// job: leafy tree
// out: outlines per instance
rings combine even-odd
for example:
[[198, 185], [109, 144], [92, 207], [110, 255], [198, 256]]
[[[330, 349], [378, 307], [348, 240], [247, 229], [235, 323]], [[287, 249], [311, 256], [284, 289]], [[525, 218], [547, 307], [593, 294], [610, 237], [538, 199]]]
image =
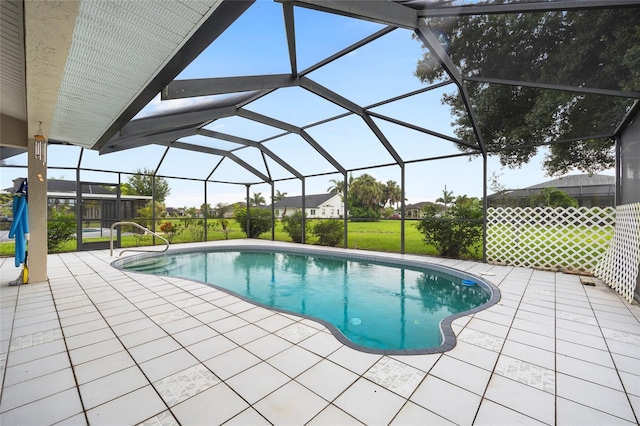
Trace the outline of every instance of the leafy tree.
[[395, 213], [395, 210], [391, 207], [386, 207], [382, 210], [381, 214], [383, 218], [388, 218], [392, 217]]
[[[633, 91], [640, 91], [640, 14], [624, 9], [605, 9], [517, 14], [476, 15], [456, 18], [427, 18], [427, 23], [439, 38], [451, 59], [463, 75]], [[494, 84], [467, 82], [466, 86], [478, 120], [479, 129], [489, 150], [515, 147], [498, 152], [502, 165], [514, 168], [528, 162], [537, 152], [537, 145], [564, 139], [582, 138], [609, 132], [615, 128], [629, 106], [628, 100], [618, 97]], [[549, 175], [561, 175], [574, 168], [591, 173], [610, 168], [614, 163], [613, 141], [606, 139], [587, 139], [576, 142], [551, 145], [544, 167]], [[456, 135], [462, 140], [475, 141], [475, 136], [464, 104], [459, 94], [443, 95], [442, 102], [450, 106], [455, 117]], [[447, 75], [428, 51], [416, 67], [416, 76], [423, 82], [439, 81]], [[461, 150], [468, 151], [468, 147], [458, 145]]]
[[[149, 229], [153, 229], [153, 218], [152, 201], [150, 201], [142, 208], [138, 209], [138, 217], [135, 221], [139, 224]], [[155, 216], [156, 220], [157, 220], [164, 216], [165, 208], [164, 204], [156, 200], [155, 205]]]
[[434, 245], [439, 255], [447, 257], [458, 258], [469, 255], [474, 256], [472, 250], [478, 243], [482, 235], [482, 224], [471, 220], [482, 220], [482, 203], [478, 198], [465, 199], [461, 199], [460, 203], [456, 202], [444, 213], [440, 212], [437, 206], [430, 206], [425, 209], [424, 218], [415, 226], [423, 234], [425, 243]]
[[447, 191], [446, 184], [445, 187], [443, 191], [443, 196], [436, 199], [436, 203], [440, 203], [444, 204], [444, 212], [446, 213], [447, 209], [447, 206], [455, 200], [453, 196], [453, 191]]
[[63, 245], [68, 241], [72, 240], [76, 231], [76, 225], [75, 214], [67, 210], [62, 208], [59, 210], [54, 208], [49, 211], [49, 220], [47, 223], [47, 247], [49, 253], [55, 253], [62, 249]]
[[[145, 168], [135, 170], [134, 174], [127, 179], [127, 182], [121, 185], [121, 193], [124, 195], [134, 195], [153, 196], [152, 183], [154, 171], [150, 169]], [[155, 177], [155, 201], [164, 202], [167, 196], [170, 195], [170, 188], [166, 179], [159, 177]]]
[[253, 198], [250, 199], [250, 205], [253, 206], [258, 206], [265, 205], [266, 203], [265, 199], [261, 194], [260, 192], [256, 192], [258, 193], [253, 193]]
[[341, 244], [343, 240], [344, 232], [343, 224], [339, 221], [335, 220], [323, 220], [317, 222], [313, 228], [312, 233], [318, 237], [318, 244], [326, 246], [337, 246]]
[[237, 207], [234, 211], [235, 220], [239, 223], [241, 230], [250, 238], [256, 238], [261, 234], [271, 231], [272, 227], [271, 216], [271, 211], [266, 209], [250, 209], [249, 213], [250, 215], [250, 221], [249, 230], [247, 230], [247, 211], [246, 207]]
[[276, 190], [276, 193], [274, 194], [273, 201], [274, 203], [282, 200], [286, 197], [287, 193], [286, 192], [282, 193], [280, 190]]
[[217, 203], [215, 208], [214, 209], [214, 214], [216, 218], [223, 218], [225, 213], [227, 213], [231, 208], [231, 206], [225, 203], [219, 202], [221, 203]]
[[546, 187], [538, 194], [534, 195], [531, 199], [531, 204], [534, 206], [557, 207], [578, 207], [579, 205], [576, 199], [570, 196], [569, 194], [554, 187]]
[[200, 207], [203, 217], [205, 216], [209, 218], [211, 210], [211, 206], [207, 203], [203, 203]]
[[[293, 214], [287, 215], [282, 218], [283, 227], [284, 231], [288, 234], [293, 242], [297, 243], [301, 243], [303, 234], [303, 228], [302, 224], [303, 214], [301, 210], [296, 210]], [[308, 229], [305, 229], [305, 241], [308, 234]]]

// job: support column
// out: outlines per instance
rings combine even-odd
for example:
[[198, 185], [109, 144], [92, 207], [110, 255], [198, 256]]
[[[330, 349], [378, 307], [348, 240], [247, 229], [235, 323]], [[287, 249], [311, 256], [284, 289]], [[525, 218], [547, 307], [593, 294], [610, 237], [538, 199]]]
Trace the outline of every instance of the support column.
[[272, 180], [271, 185], [271, 240], [275, 242], [275, 206], [274, 208], [275, 200], [274, 202], [275, 196], [275, 191], [274, 183]]
[[28, 142], [28, 212], [30, 236], [28, 243], [28, 258], [27, 262], [29, 270], [29, 283], [41, 283], [47, 281], [47, 256], [48, 252], [47, 245], [48, 238], [47, 231], [48, 206], [47, 191], [47, 169], [45, 164], [35, 158], [35, 141], [31, 137]]
[[348, 176], [346, 171], [343, 176], [343, 217], [344, 233], [343, 238], [344, 242], [343, 246], [345, 249], [348, 248], [348, 188], [348, 179], [347, 181]]
[[487, 261], [487, 223], [488, 225], [487, 216], [488, 207], [487, 188], [487, 157], [488, 157], [487, 153], [483, 153], [483, 211], [483, 220], [482, 224], [483, 228], [482, 239], [483, 253], [482, 260], [485, 264]]
[[250, 189], [250, 185], [246, 185], [246, 230], [247, 238], [251, 238], [250, 227], [250, 194], [249, 196]]
[[401, 209], [400, 214], [401, 230], [400, 253], [403, 254], [405, 253], [405, 166], [404, 163], [401, 167]]
[[306, 194], [306, 184], [305, 179], [304, 177], [301, 181], [302, 185], [302, 198], [301, 202], [302, 214], [302, 230], [301, 243], [304, 244], [306, 243], [305, 239], [306, 229], [306, 204], [305, 200]]

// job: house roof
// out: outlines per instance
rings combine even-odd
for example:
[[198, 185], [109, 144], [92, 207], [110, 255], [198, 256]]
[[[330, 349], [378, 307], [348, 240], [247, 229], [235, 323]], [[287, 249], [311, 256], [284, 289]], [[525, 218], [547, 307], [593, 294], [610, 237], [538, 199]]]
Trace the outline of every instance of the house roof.
[[[67, 180], [55, 179], [47, 179], [47, 192], [76, 193], [76, 182]], [[96, 184], [82, 184], [82, 194], [89, 194], [116, 195], [113, 191]], [[25, 178], [18, 178], [13, 180], [14, 184], [13, 187], [6, 188], [3, 190], [10, 192], [15, 192]]]
[[[72, 181], [55, 179], [47, 179], [48, 192], [76, 192], [76, 182]], [[114, 191], [112, 191], [99, 185], [93, 184], [82, 184], [82, 194], [93, 194], [114, 195]]]
[[[50, 197], [62, 197], [64, 198], [75, 197], [76, 191], [76, 181], [57, 179], [47, 179], [47, 195]], [[84, 198], [116, 198], [116, 192], [97, 184], [86, 183], [82, 185], [82, 193]], [[18, 178], [13, 181], [15, 183], [13, 187], [6, 188], [3, 190], [12, 193], [17, 191], [24, 178]], [[149, 200], [153, 198], [150, 196], [134, 195], [121, 195], [121, 199], [130, 199]]]
[[[313, 208], [320, 207], [324, 203], [337, 196], [337, 194], [328, 193], [324, 194], [305, 195], [305, 208]], [[273, 207], [276, 208], [302, 208], [302, 196], [293, 196], [291, 197], [286, 197], [278, 202], [274, 203]]]
[[409, 210], [410, 209], [416, 209], [421, 210], [424, 206], [429, 205], [435, 205], [435, 203], [427, 201], [423, 202], [420, 202], [412, 204], [407, 205], [406, 204], [405, 209]]
[[[575, 174], [577, 175], [568, 175], [555, 179], [520, 189], [508, 191], [507, 194], [511, 197], [526, 197], [537, 193], [546, 188], [553, 187], [561, 190], [574, 197], [609, 196], [614, 196], [616, 180], [615, 176], [603, 175]], [[488, 196], [490, 199], [503, 196], [505, 194], [495, 193]]]
[[599, 185], [615, 185], [616, 181], [615, 176], [592, 174], [593, 175], [585, 174], [577, 174], [575, 175], [567, 175], [559, 178], [544, 182], [525, 188], [526, 189], [541, 189], [549, 187], [554, 187], [559, 189], [569, 187], [579, 187]]

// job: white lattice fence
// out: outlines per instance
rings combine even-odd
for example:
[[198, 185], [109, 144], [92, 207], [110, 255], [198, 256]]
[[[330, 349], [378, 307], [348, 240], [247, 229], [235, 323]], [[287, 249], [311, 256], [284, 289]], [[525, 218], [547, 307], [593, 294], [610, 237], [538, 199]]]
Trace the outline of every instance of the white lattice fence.
[[610, 245], [603, 257], [599, 262], [594, 271], [594, 275], [601, 279], [625, 298], [630, 303], [633, 299], [639, 270], [640, 258], [640, 203], [635, 203], [617, 207], [616, 229]]
[[598, 260], [605, 251], [613, 234], [615, 222], [615, 209], [611, 207], [603, 208], [578, 208], [518, 207], [516, 208], [489, 208], [487, 220], [487, 261], [491, 263], [516, 266], [587, 273], [591, 273]]

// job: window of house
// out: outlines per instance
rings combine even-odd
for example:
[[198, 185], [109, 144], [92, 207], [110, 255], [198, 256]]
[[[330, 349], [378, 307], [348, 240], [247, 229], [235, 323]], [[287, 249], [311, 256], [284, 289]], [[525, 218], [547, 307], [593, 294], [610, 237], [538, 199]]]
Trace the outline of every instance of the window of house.
[[322, 209], [321, 213], [323, 217], [324, 215], [325, 217], [325, 209]]
[[315, 209], [310, 209], [310, 216], [315, 216]]
[[279, 216], [280, 214], [279, 209], [276, 209], [275, 212], [275, 216]]
[[331, 209], [331, 214], [333, 217], [334, 214], [334, 210], [336, 209]]

